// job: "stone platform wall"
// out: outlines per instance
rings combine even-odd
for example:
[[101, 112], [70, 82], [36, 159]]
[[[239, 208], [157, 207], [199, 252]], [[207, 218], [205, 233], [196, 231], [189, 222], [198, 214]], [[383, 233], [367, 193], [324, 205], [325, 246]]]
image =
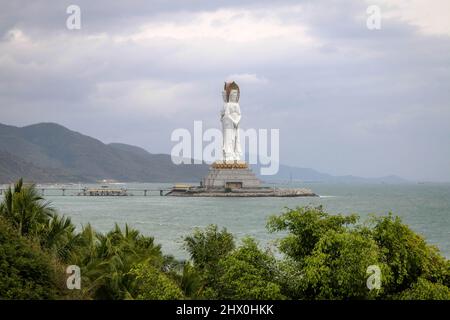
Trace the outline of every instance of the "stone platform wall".
[[225, 188], [227, 182], [241, 182], [243, 188], [256, 188], [260, 187], [261, 183], [254, 173], [252, 172], [250, 168], [230, 169], [226, 169], [210, 167], [208, 175], [205, 178], [203, 182], [204, 185], [207, 189], [212, 188]]

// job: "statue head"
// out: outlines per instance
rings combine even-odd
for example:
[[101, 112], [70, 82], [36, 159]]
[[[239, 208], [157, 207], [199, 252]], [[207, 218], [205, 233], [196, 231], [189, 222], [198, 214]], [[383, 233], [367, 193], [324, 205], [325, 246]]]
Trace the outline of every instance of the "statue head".
[[239, 91], [234, 89], [230, 91], [229, 100], [229, 102], [238, 103], [239, 101]]
[[234, 82], [225, 82], [224, 88], [223, 95], [224, 102], [239, 102], [240, 94], [240, 90], [238, 85], [233, 81]]

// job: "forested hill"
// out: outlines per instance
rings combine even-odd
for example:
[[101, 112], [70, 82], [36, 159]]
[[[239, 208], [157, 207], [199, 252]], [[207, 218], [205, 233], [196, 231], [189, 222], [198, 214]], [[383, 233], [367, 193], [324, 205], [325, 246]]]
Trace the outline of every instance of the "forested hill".
[[0, 124], [0, 183], [8, 183], [24, 176], [25, 181], [48, 182], [94, 182], [105, 179], [111, 179], [119, 181], [154, 182], [198, 182], [206, 174], [208, 169], [207, 165], [174, 165], [168, 154], [152, 154], [141, 148], [129, 145], [116, 143], [106, 144], [94, 138], [70, 130], [60, 125], [52, 123], [41, 123], [20, 128]]

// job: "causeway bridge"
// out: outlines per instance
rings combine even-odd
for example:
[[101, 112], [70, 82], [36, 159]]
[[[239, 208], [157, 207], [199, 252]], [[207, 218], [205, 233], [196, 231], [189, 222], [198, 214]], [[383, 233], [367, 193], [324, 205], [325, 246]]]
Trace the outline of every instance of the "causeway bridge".
[[[38, 190], [42, 196], [165, 196], [168, 192], [172, 190], [171, 188], [144, 188], [140, 189], [136, 188], [119, 188], [115, 189], [109, 188], [87, 188], [53, 187], [36, 187], [36, 190]], [[0, 196], [4, 195], [7, 189], [5, 188], [0, 188]]]

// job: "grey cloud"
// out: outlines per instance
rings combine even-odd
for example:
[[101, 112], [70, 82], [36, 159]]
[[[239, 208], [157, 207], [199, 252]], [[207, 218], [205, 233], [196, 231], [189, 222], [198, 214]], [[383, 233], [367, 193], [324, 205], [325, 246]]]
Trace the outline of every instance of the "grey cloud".
[[[278, 38], [248, 43], [232, 43], [217, 39], [185, 40], [154, 38], [143, 44], [111, 41], [111, 37], [133, 33], [143, 24], [176, 17], [180, 23], [187, 23], [195, 12], [205, 12], [222, 8], [237, 9], [242, 7], [238, 1], [181, 1], [78, 2], [82, 9], [83, 27], [78, 34], [65, 30], [65, 9], [70, 2], [36, 1], [30, 4], [18, 1], [2, 3], [0, 33], [4, 35], [0, 45], [0, 122], [21, 125], [42, 121], [54, 121], [108, 142], [117, 141], [140, 145], [152, 152], [170, 152], [170, 132], [177, 127], [191, 128], [194, 120], [205, 120], [205, 127], [219, 125], [217, 114], [220, 107], [220, 89], [225, 78], [233, 74], [250, 74], [267, 80], [262, 82], [243, 81], [241, 106], [244, 113], [243, 127], [281, 128], [281, 162], [293, 165], [311, 167], [331, 173], [370, 176], [397, 174], [413, 179], [450, 180], [450, 105], [450, 39], [445, 36], [421, 35], [416, 28], [394, 20], [387, 20], [380, 31], [370, 32], [364, 24], [365, 5], [358, 1], [331, 2], [323, 1], [284, 1], [283, 5], [304, 3], [302, 14], [285, 12], [280, 18], [285, 26], [300, 24], [307, 26], [307, 34], [318, 40], [319, 45], [304, 46], [288, 39]], [[28, 47], [12, 46], [5, 34], [13, 28], [21, 30], [35, 44]], [[271, 10], [275, 6], [273, 2], [245, 2], [245, 7]], [[114, 92], [98, 90], [110, 84]], [[107, 38], [88, 38], [103, 32]], [[142, 86], [141, 92], [133, 92], [134, 88]]]

